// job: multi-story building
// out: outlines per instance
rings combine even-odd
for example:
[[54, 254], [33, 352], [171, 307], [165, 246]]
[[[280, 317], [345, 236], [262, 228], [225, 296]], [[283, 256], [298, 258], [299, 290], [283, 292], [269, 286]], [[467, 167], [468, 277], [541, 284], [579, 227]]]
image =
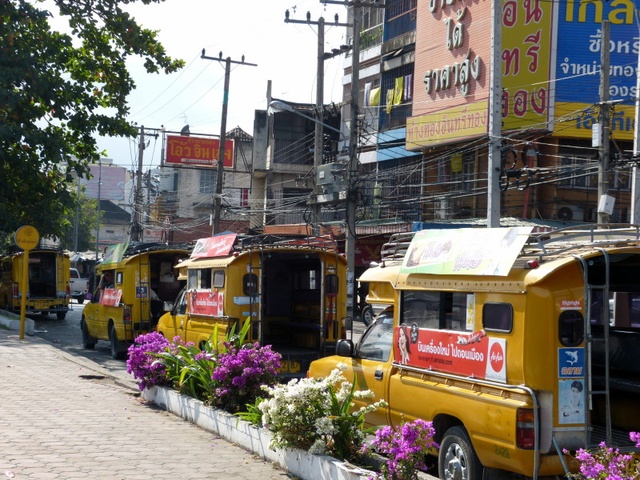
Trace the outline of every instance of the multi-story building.
[[[378, 78], [370, 61], [366, 23], [361, 30], [360, 97], [359, 153], [361, 169], [366, 174], [359, 176], [363, 202], [360, 206], [363, 218], [429, 222], [487, 217], [487, 197], [493, 189], [500, 189], [500, 216], [553, 221], [596, 221], [599, 204], [604, 205], [609, 221], [630, 221], [630, 162], [633, 134], [633, 109], [639, 43], [635, 19], [636, 2], [613, 4], [604, 1], [532, 2], [505, 2], [498, 21], [499, 29], [492, 28], [492, 1], [468, 2], [417, 2], [413, 0], [390, 0], [386, 2]], [[607, 97], [600, 92], [601, 39], [605, 19], [611, 26], [609, 88]], [[493, 105], [489, 104], [491, 89], [498, 100], [500, 138], [490, 138], [489, 123]], [[594, 125], [603, 125], [610, 124], [611, 142], [594, 143]], [[350, 66], [345, 67], [345, 104], [350, 100]], [[492, 186], [488, 182], [490, 161], [504, 170], [495, 174]], [[613, 106], [606, 118], [602, 115], [602, 99], [609, 97]], [[498, 78], [492, 73], [494, 56], [500, 64], [499, 91], [495, 91]], [[498, 159], [490, 156], [490, 139], [499, 143]], [[377, 134], [375, 163], [369, 138]], [[363, 19], [372, 17], [364, 6]], [[603, 167], [603, 153], [611, 168]], [[607, 199], [601, 199], [604, 184]]]

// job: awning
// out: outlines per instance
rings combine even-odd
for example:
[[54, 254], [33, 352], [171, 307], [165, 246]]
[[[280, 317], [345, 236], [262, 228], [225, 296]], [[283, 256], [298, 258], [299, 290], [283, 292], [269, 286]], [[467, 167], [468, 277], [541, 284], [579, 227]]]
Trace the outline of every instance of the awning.
[[420, 156], [423, 152], [410, 151], [406, 150], [404, 146], [395, 147], [380, 149], [377, 152], [377, 161], [380, 162], [387, 160], [410, 157], [415, 157]]

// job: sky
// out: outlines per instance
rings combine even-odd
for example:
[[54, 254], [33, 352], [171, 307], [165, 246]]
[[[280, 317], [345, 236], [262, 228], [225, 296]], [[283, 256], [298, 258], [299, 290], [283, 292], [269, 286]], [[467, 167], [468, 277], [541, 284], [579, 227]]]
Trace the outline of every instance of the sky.
[[[290, 19], [306, 21], [308, 11], [311, 21], [316, 22], [322, 16], [325, 20], [325, 52], [346, 43], [346, 28], [331, 25], [337, 12], [340, 24], [347, 22], [347, 9], [344, 5], [323, 4], [318, 0], [236, 0], [232, 1], [198, 0], [167, 0], [161, 4], [129, 6], [128, 11], [146, 28], [159, 31], [159, 38], [170, 56], [183, 59], [187, 65], [175, 74], [146, 74], [140, 60], [131, 63], [129, 68], [138, 87], [129, 97], [130, 121], [146, 128], [179, 132], [187, 123], [192, 134], [220, 134], [224, 86], [225, 63], [201, 58], [202, 48], [209, 57], [228, 57], [239, 62], [244, 54], [245, 61], [258, 66], [231, 64], [226, 132], [238, 126], [252, 136], [254, 111], [267, 109], [266, 96], [268, 81], [272, 81], [272, 96], [292, 102], [315, 103], [317, 75], [317, 25], [285, 23], [285, 11], [289, 9]], [[117, 164], [136, 170], [138, 161], [137, 141], [120, 138], [99, 138], [99, 147]], [[324, 103], [342, 102], [342, 77], [345, 58], [341, 55], [324, 62]], [[143, 171], [161, 165], [161, 138], [148, 137], [149, 143], [143, 154]]]

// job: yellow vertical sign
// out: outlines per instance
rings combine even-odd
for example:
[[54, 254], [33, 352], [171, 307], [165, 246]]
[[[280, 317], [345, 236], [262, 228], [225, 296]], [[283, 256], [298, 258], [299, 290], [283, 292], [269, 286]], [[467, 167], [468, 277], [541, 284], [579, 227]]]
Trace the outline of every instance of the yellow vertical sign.
[[28, 284], [29, 251], [36, 247], [39, 243], [40, 237], [39, 233], [35, 227], [28, 225], [20, 227], [16, 232], [15, 237], [15, 242], [18, 247], [24, 250], [22, 266], [21, 287], [20, 286], [21, 296], [20, 321], [20, 339], [24, 339], [25, 329], [26, 307], [26, 301], [28, 286]]

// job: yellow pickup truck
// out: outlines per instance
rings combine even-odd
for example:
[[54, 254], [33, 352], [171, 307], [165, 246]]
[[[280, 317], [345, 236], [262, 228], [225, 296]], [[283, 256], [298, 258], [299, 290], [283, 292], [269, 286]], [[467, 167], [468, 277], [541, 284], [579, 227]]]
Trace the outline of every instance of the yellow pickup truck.
[[375, 411], [366, 420], [372, 425], [396, 425], [419, 418], [433, 423], [439, 450], [430, 452], [438, 456], [439, 478], [469, 480], [523, 476], [529, 478], [562, 475], [575, 470], [577, 464], [563, 451], [597, 447], [600, 442], [627, 452], [638, 451], [628, 434], [640, 430], [640, 294], [636, 272], [640, 264], [640, 236], [636, 226], [608, 226], [600, 229], [591, 224], [532, 236], [530, 227], [427, 230], [416, 233], [401, 261], [384, 261], [364, 274], [369, 283], [371, 299], [388, 298], [388, 287], [393, 286], [393, 305], [373, 321], [357, 344], [345, 339], [337, 343], [337, 355], [313, 361], [308, 372], [311, 377], [325, 377], [339, 362], [347, 365], [346, 377], [357, 378], [358, 388], [373, 390], [377, 400], [385, 399], [389, 406]]

